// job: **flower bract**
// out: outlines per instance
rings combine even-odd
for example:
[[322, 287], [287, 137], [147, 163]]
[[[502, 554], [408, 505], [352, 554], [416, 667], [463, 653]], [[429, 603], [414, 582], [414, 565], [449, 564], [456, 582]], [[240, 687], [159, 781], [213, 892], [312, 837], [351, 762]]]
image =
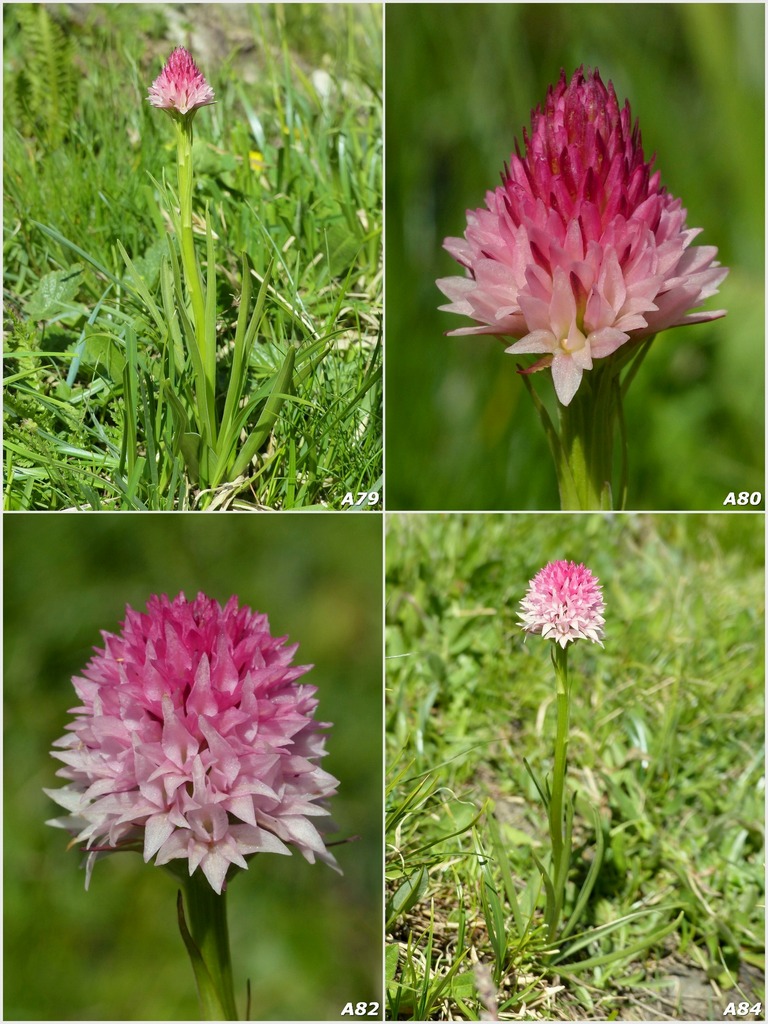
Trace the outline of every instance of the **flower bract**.
[[167, 110], [171, 115], [189, 115], [201, 107], [215, 103], [214, 91], [199, 70], [189, 52], [182, 46], [172, 52], [162, 70], [149, 89], [148, 100], [153, 106]]
[[102, 633], [104, 644], [73, 683], [81, 703], [52, 754], [66, 765], [56, 773], [70, 782], [62, 789], [45, 791], [70, 813], [49, 823], [71, 831], [88, 851], [86, 886], [97, 855], [122, 848], [143, 849], [144, 860], [163, 865], [176, 858], [187, 859], [190, 876], [199, 867], [216, 893], [222, 891], [230, 865], [246, 868], [248, 855], [264, 852], [289, 854], [294, 846], [311, 863], [317, 858], [337, 867], [312, 819], [329, 815], [324, 801], [335, 793], [338, 781], [318, 765], [324, 751], [326, 724], [314, 721], [316, 687], [296, 682], [311, 666], [292, 665], [297, 646], [271, 635], [267, 617], [240, 606], [235, 596], [224, 606], [200, 593], [192, 602], [181, 593], [174, 599], [153, 595], [143, 614], [128, 607], [120, 634]]
[[626, 343], [643, 339], [671, 327], [716, 319], [726, 311], [689, 313], [716, 292], [728, 271], [715, 261], [716, 247], [690, 245], [701, 229], [688, 229], [681, 201], [669, 194], [644, 155], [637, 121], [633, 126], [628, 102], [620, 109], [612, 83], [603, 84], [598, 71], [586, 72], [580, 67], [568, 83], [563, 70], [557, 85], [549, 89], [544, 107], [533, 111], [530, 135], [523, 129], [524, 151], [517, 145], [498, 188], [486, 194], [486, 208], [468, 211], [464, 238], [446, 238], [445, 249], [465, 268], [465, 276], [438, 279], [438, 286], [451, 302], [439, 308], [472, 317], [478, 324], [453, 330], [449, 334], [489, 334], [517, 340], [506, 352], [538, 354], [541, 358], [524, 372], [550, 367], [559, 402], [568, 406], [594, 359], [605, 359]]
[[584, 565], [562, 560], [548, 563], [530, 582], [529, 589], [521, 603], [520, 610], [521, 627], [528, 633], [539, 635], [554, 641], [564, 648], [570, 642], [580, 639], [587, 639], [602, 646], [604, 619], [604, 605], [599, 581]]

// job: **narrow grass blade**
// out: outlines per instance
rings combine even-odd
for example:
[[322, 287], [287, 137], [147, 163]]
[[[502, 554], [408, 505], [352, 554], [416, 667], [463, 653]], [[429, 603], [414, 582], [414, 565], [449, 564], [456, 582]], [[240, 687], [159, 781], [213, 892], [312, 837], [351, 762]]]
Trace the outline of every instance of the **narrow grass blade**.
[[73, 251], [84, 259], [100, 273], [106, 278], [119, 286], [124, 286], [124, 281], [117, 277], [101, 263], [95, 259], [88, 253], [54, 229], [31, 218], [29, 222], [49, 236], [49, 237]]
[[424, 953], [424, 959], [425, 967], [424, 974], [417, 1004], [418, 1011], [418, 1015], [416, 1019], [426, 1021], [429, 1014], [428, 1011], [431, 1004], [431, 1000], [429, 994], [433, 959], [432, 954], [434, 935], [434, 900], [431, 909], [429, 928], [427, 938], [427, 942]]
[[157, 306], [146, 284], [127, 253], [121, 242], [118, 240], [117, 245], [121, 255], [134, 280], [136, 293], [138, 293], [162, 334], [166, 329], [166, 321]]
[[180, 319], [176, 314], [176, 304], [172, 277], [172, 273], [168, 259], [164, 258], [161, 264], [160, 276], [161, 296], [165, 318], [165, 334], [170, 335], [170, 343], [168, 348], [169, 375], [172, 382], [176, 380], [177, 374], [185, 364], [185, 348], [181, 333]]
[[540, 873], [545, 888], [546, 904], [546, 910], [545, 914], [547, 926], [551, 933], [553, 925], [553, 921], [552, 916], [554, 912], [555, 902], [555, 891], [551, 877], [538, 857], [535, 852], [531, 851], [531, 855]]
[[130, 327], [126, 331], [126, 362], [123, 372], [123, 431], [120, 470], [121, 475], [127, 470], [129, 478], [132, 476], [137, 456], [137, 393], [136, 386], [138, 373], [137, 360], [137, 344], [135, 332]]
[[558, 895], [558, 911], [562, 910], [565, 889], [571, 864], [571, 857], [573, 825], [573, 803], [571, 798], [567, 797], [565, 812], [565, 830], [563, 840], [563, 850], [558, 872], [554, 880], [555, 891]]
[[487, 820], [496, 861], [500, 872], [505, 891], [513, 916], [518, 937], [522, 938], [527, 930], [519, 905], [507, 854], [501, 835], [500, 828], [493, 814], [489, 814]]
[[234, 479], [245, 471], [253, 458], [272, 432], [282, 406], [286, 398], [290, 397], [296, 349], [291, 345], [279, 373], [275, 377], [273, 388], [255, 428], [244, 444], [229, 474], [229, 480]]
[[[171, 267], [164, 261], [161, 270], [161, 290], [164, 308], [169, 324], [173, 325], [176, 319], [173, 313], [177, 313], [191, 363], [195, 389], [196, 406], [194, 410], [197, 432], [206, 440], [215, 437], [215, 413], [213, 405], [213, 394], [207, 383], [202, 357], [197, 342], [194, 328], [189, 318], [177, 287], [181, 287], [178, 272], [178, 263], [172, 254]], [[171, 336], [176, 346], [178, 336], [171, 326]]]
[[295, 502], [296, 480], [296, 444], [294, 438], [290, 438], [288, 444], [288, 470], [286, 484], [286, 495], [285, 502], [283, 507], [287, 509], [293, 508]]
[[548, 811], [549, 807], [549, 798], [537, 779], [527, 759], [528, 758], [523, 758], [523, 763], [543, 803], [546, 811]]
[[[66, 383], [70, 388], [73, 385], [80, 366], [80, 361], [85, 348], [87, 337], [85, 326], [77, 341], [66, 379]], [[94, 307], [87, 321], [87, 326], [93, 326], [101, 310], [103, 304], [113, 285], [109, 284]]]
[[486, 869], [482, 882], [481, 893], [481, 902], [488, 935], [495, 955], [494, 980], [497, 985], [500, 981], [506, 961], [507, 944], [507, 936], [503, 909], [496, 889], [490, 874]]
[[595, 825], [596, 845], [595, 854], [573, 910], [561, 934], [562, 939], [567, 938], [577, 925], [587, 904], [601, 867], [604, 853], [604, 839], [599, 811], [592, 806], [592, 812]]
[[414, 855], [418, 856], [435, 846], [447, 840], [466, 833], [472, 829], [485, 814], [485, 807], [483, 807], [473, 819], [468, 823], [455, 831], [437, 836], [435, 839], [423, 844], [414, 851]]
[[239, 431], [232, 431], [233, 423], [244, 389], [251, 351], [264, 310], [265, 301], [274, 263], [274, 259], [270, 262], [261, 284], [252, 316], [248, 322], [248, 311], [250, 303], [251, 287], [250, 267], [246, 254], [242, 253], [242, 288], [231, 371], [227, 391], [224, 410], [221, 421], [220, 442], [217, 448], [221, 465], [225, 465], [229, 462]]
[[621, 382], [621, 396], [625, 396], [632, 382], [648, 353], [656, 335], [646, 339], [640, 344], [638, 351], [628, 364], [628, 368]]
[[[241, 396], [243, 383], [246, 371], [246, 363], [243, 356], [250, 301], [251, 289], [250, 277], [246, 255], [243, 253], [241, 258], [242, 264], [241, 291], [232, 362], [225, 403], [221, 423], [220, 440], [224, 438], [229, 432], [233, 417]], [[225, 454], [220, 447], [220, 456]]]
[[143, 424], [143, 434], [146, 447], [147, 462], [153, 493], [157, 493], [159, 481], [158, 474], [158, 449], [155, 430], [155, 417], [154, 384], [153, 379], [147, 372], [139, 376], [139, 390], [141, 401], [141, 409]]
[[206, 206], [206, 253], [207, 257], [205, 302], [204, 347], [203, 358], [208, 386], [215, 391], [216, 367], [216, 314], [217, 300], [215, 250], [209, 212]]
[[198, 433], [188, 431], [188, 418], [181, 402], [174, 392], [170, 381], [166, 380], [163, 384], [163, 392], [169, 404], [176, 427], [174, 442], [174, 454], [181, 453], [193, 483], [198, 482], [200, 469], [199, 462], [202, 449], [202, 438]]
[[125, 488], [125, 494], [127, 499], [134, 505], [138, 502], [137, 490], [146, 464], [146, 460], [143, 456], [137, 459], [126, 481]]
[[[636, 942], [603, 955], [572, 963], [563, 964], [562, 960], [558, 958], [554, 961], [560, 974], [565, 975], [573, 974], [624, 959], [629, 960], [635, 955], [644, 951], [657, 944], [677, 929], [684, 915], [682, 911], [675, 919], [649, 935], [644, 937]], [[613, 923], [613, 928], [600, 929], [602, 936], [625, 923], [627, 918]], [[572, 946], [560, 956], [565, 957], [570, 956], [574, 950]]]

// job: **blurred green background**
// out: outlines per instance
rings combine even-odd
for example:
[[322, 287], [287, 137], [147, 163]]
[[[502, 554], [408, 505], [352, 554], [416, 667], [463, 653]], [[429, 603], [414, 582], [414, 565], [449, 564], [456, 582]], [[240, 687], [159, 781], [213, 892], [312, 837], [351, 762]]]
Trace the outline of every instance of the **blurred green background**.
[[242, 603], [268, 614], [273, 633], [300, 643], [297, 662], [316, 666], [305, 679], [318, 687], [318, 720], [332, 722], [324, 766], [341, 781], [331, 809], [341, 837], [360, 837], [333, 849], [345, 875], [339, 876], [322, 864], [308, 865], [301, 856], [256, 858], [231, 884], [229, 906], [236, 994], [243, 1015], [247, 977], [252, 985], [251, 1019], [337, 1019], [346, 1001], [381, 1000], [382, 727], [381, 714], [381, 519], [367, 516], [206, 517], [177, 515], [70, 517], [40, 514], [5, 517], [4, 528], [5, 574], [5, 1020], [195, 1019], [199, 1016], [192, 972], [176, 926], [175, 880], [130, 852], [98, 861], [87, 893], [78, 851], [67, 852], [67, 834], [43, 824], [59, 810], [41, 791], [59, 784], [50, 744], [62, 734], [76, 700], [69, 678], [84, 667], [103, 630], [117, 632], [127, 603], [141, 609], [151, 593], [203, 592], [223, 602], [236, 593]]
[[511, 359], [496, 338], [445, 338], [443, 332], [471, 324], [470, 319], [436, 311], [445, 300], [434, 279], [463, 272], [442, 248], [443, 237], [463, 235], [466, 210], [483, 206], [486, 190], [493, 189], [521, 131], [563, 67], [568, 76], [582, 63], [598, 67], [604, 80], [612, 80], [621, 104], [627, 97], [641, 128], [647, 158], [655, 152], [663, 183], [688, 209], [688, 227], [703, 227], [700, 244], [716, 245], [731, 273], [707, 308], [727, 308], [725, 320], [660, 334], [628, 395], [626, 414], [630, 448], [629, 508], [719, 509], [729, 491], [763, 491], [764, 199], [764, 12], [762, 4], [693, 4], [409, 4], [388, 6], [386, 14], [386, 200], [387, 503], [389, 508], [527, 509], [559, 507], [554, 475], [542, 429]]

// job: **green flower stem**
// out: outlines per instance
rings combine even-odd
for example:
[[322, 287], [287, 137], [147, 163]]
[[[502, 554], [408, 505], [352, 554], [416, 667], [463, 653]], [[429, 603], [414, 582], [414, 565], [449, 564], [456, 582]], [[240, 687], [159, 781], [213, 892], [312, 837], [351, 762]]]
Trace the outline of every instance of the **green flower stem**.
[[209, 352], [206, 333], [206, 320], [203, 282], [195, 251], [192, 220], [193, 163], [192, 154], [193, 135], [192, 125], [193, 114], [174, 117], [177, 145], [178, 183], [181, 233], [180, 242], [182, 266], [188, 294], [191, 302], [194, 332], [198, 358], [197, 362], [202, 366], [204, 379], [196, 382], [201, 419], [210, 434], [208, 442], [212, 447], [216, 440], [216, 422], [214, 401], [215, 391], [215, 352]]
[[[559, 405], [559, 433], [554, 427], [542, 403], [526, 379], [526, 385], [533, 398], [545, 429], [555, 462], [562, 510], [607, 510], [615, 507], [624, 508], [626, 503], [628, 452], [623, 410], [623, 399], [653, 341], [651, 337], [624, 346], [611, 356], [596, 363], [591, 371], [585, 373], [578, 390], [568, 406]], [[617, 431], [619, 436], [619, 463], [618, 484], [614, 484], [614, 438]]]
[[560, 407], [560, 458], [558, 466], [558, 479], [562, 510], [599, 510], [613, 508], [613, 443], [615, 427], [620, 414], [622, 397], [616, 365], [606, 359], [583, 377], [581, 386], [569, 405]]
[[221, 1019], [238, 1020], [235, 1002], [226, 910], [226, 890], [220, 895], [214, 891], [201, 871], [196, 872], [184, 881], [184, 888], [189, 930], [196, 952], [188, 946], [196, 977], [204, 1019], [210, 1020]]
[[547, 909], [546, 918], [550, 939], [554, 939], [563, 908], [568, 866], [571, 854], [570, 845], [567, 839], [570, 830], [566, 826], [565, 803], [565, 779], [567, 767], [570, 692], [567, 662], [567, 649], [554, 642], [551, 654], [557, 680], [557, 724], [553, 775], [548, 808], [548, 821], [552, 853], [552, 867], [551, 876], [554, 889], [554, 899]]

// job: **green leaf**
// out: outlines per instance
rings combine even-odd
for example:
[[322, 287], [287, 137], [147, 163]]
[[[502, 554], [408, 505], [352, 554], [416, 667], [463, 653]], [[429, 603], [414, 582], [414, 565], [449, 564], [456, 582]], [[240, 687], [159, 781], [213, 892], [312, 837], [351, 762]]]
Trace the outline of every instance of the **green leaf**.
[[50, 272], [42, 277], [37, 287], [25, 304], [25, 311], [33, 320], [48, 320], [53, 318], [56, 314], [70, 310], [75, 296], [80, 288], [84, 269], [82, 264], [77, 263], [68, 268]]
[[385, 974], [387, 984], [391, 984], [394, 980], [399, 962], [400, 954], [400, 950], [398, 944], [387, 944], [385, 954]]
[[158, 239], [146, 250], [143, 256], [137, 256], [133, 261], [133, 267], [136, 274], [143, 280], [150, 291], [154, 290], [158, 283], [162, 261], [167, 249], [165, 239]]
[[126, 363], [126, 358], [123, 350], [112, 335], [86, 327], [84, 344], [81, 356], [81, 363], [92, 368], [103, 376], [113, 381], [121, 380]]
[[407, 913], [422, 899], [427, 888], [429, 880], [428, 872], [425, 866], [421, 866], [412, 873], [397, 889], [389, 902], [388, 911], [388, 926], [398, 917]]
[[192, 483], [197, 483], [200, 475], [199, 456], [202, 440], [201, 435], [193, 432], [186, 432], [179, 438], [179, 445], [181, 453], [185, 461]]
[[359, 239], [351, 232], [346, 221], [342, 216], [330, 221], [326, 229], [326, 248], [328, 256], [329, 271], [332, 277], [339, 277], [344, 275], [356, 259], [361, 247]]

